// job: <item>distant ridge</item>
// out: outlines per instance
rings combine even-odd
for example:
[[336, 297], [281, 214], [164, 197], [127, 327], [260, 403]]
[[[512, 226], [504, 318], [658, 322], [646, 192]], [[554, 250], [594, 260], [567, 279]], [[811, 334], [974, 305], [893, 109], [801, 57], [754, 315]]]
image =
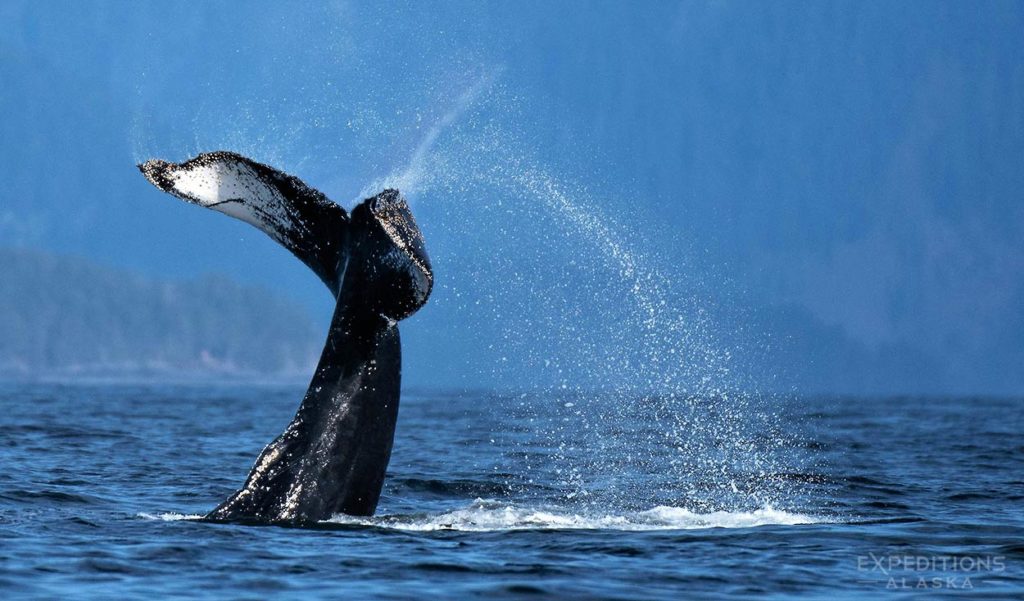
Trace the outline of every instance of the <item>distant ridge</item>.
[[82, 258], [18, 249], [0, 249], [0, 376], [64, 375], [205, 377], [217, 374], [260, 374], [271, 377], [308, 374], [314, 366], [323, 341], [304, 308], [260, 288], [239, 283], [227, 277], [210, 275], [190, 280], [154, 280], [130, 272], [106, 267]]

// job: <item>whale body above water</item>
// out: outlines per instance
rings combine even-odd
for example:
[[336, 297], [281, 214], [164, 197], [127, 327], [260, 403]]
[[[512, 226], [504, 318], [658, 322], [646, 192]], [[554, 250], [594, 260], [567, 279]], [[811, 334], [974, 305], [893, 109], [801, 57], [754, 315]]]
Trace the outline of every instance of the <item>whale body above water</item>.
[[337, 301], [324, 349], [308, 389], [292, 422], [258, 457], [243, 487], [205, 516], [206, 520], [261, 523], [304, 523], [322, 520], [338, 513], [363, 516], [375, 513], [391, 452], [399, 404], [401, 356], [398, 322], [418, 310], [428, 300], [434, 277], [421, 232], [399, 191], [390, 188], [358, 204], [350, 213], [297, 178], [232, 152], [221, 151], [201, 154], [180, 164], [153, 159], [137, 166], [149, 182], [160, 189], [186, 201], [235, 217], [258, 228], [285, 247], [317, 274]]

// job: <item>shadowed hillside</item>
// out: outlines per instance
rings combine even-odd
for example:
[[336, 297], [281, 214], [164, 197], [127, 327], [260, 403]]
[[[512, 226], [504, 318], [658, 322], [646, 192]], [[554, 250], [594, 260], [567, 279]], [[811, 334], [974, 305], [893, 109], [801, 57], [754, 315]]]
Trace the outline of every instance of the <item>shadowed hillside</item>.
[[257, 372], [276, 376], [308, 371], [318, 355], [322, 339], [303, 309], [259, 288], [242, 285], [226, 277], [212, 276], [180, 281], [155, 281], [127, 272], [110, 269], [82, 259], [21, 250], [0, 250], [0, 374], [31, 374], [41, 372], [114, 374], [137, 373], [200, 374], [214, 372]]

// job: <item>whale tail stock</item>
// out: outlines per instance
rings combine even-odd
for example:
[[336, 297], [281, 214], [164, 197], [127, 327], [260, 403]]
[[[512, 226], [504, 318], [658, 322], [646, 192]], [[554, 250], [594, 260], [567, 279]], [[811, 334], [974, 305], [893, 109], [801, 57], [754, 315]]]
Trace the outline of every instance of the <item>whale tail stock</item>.
[[434, 279], [422, 236], [405, 200], [397, 190], [386, 190], [356, 206], [350, 213], [298, 179], [233, 152], [205, 153], [179, 164], [154, 159], [138, 166], [143, 175], [155, 186], [182, 199], [250, 223], [284, 246], [318, 275], [338, 300], [326, 344], [306, 395], [288, 429], [263, 450], [243, 487], [205, 517], [215, 521], [294, 522], [318, 521], [338, 512], [364, 516], [375, 512], [391, 450], [398, 408], [401, 367], [398, 322], [418, 310], [428, 299]]

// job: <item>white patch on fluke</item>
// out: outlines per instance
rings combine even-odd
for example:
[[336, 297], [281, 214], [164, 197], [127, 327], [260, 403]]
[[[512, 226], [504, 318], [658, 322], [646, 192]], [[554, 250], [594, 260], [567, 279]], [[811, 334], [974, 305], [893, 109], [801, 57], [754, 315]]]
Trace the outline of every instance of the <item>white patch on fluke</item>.
[[279, 241], [283, 241], [298, 227], [296, 221], [287, 210], [288, 202], [277, 189], [269, 185], [248, 165], [241, 162], [220, 159], [215, 162], [209, 162], [186, 167], [178, 166], [169, 169], [166, 176], [173, 185], [175, 193], [195, 203], [236, 218], [252, 225]]

